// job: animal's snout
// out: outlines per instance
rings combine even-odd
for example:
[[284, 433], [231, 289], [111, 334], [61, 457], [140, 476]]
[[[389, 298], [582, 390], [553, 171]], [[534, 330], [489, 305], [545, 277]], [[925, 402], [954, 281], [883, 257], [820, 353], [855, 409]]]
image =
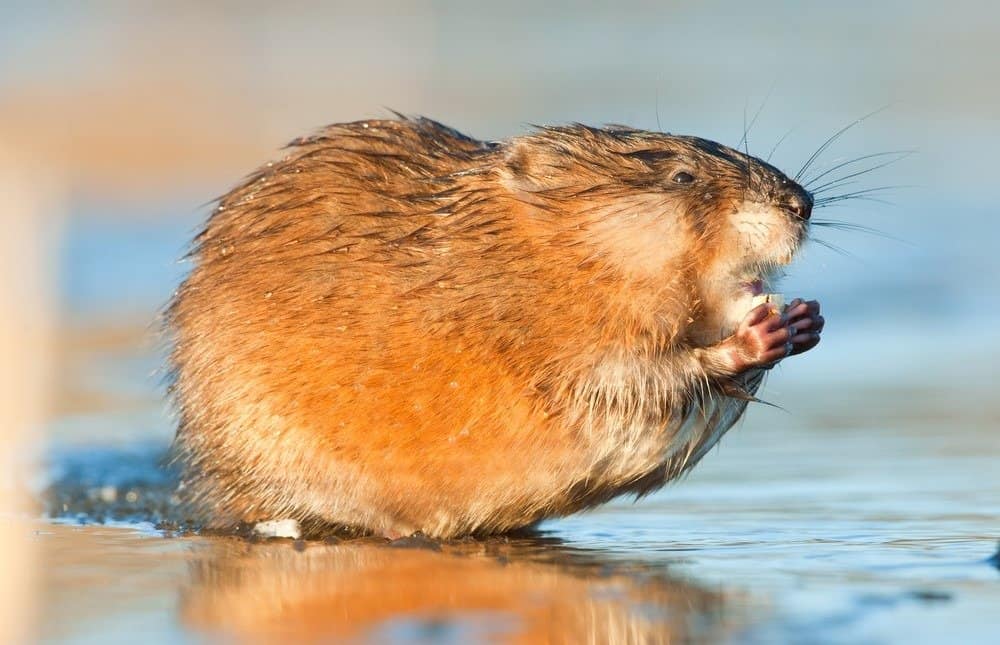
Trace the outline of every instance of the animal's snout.
[[809, 193], [799, 186], [795, 184], [790, 184], [783, 188], [778, 200], [780, 207], [797, 219], [805, 221], [810, 218], [813, 205], [813, 198]]

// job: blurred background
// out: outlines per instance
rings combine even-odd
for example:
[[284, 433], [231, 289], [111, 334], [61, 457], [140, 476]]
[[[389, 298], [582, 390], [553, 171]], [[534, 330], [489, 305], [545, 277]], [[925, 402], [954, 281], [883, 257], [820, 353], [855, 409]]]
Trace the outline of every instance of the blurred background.
[[[981, 514], [973, 533], [986, 541], [997, 516], [1000, 485], [991, 466], [1000, 455], [994, 369], [1000, 356], [997, 152], [1000, 142], [1000, 7], [987, 1], [787, 2], [409, 2], [405, 3], [141, 2], [0, 2], [0, 155], [3, 379], [0, 383], [4, 497], [34, 499], [68, 457], [107, 448], [122, 451], [163, 450], [174, 431], [160, 383], [162, 350], [156, 337], [157, 313], [187, 269], [179, 260], [211, 201], [291, 139], [330, 122], [389, 116], [389, 109], [432, 117], [477, 138], [498, 139], [524, 132], [531, 124], [614, 123], [707, 137], [736, 147], [750, 122], [748, 150], [771, 161], [793, 175], [819, 146], [843, 126], [884, 107], [837, 139], [813, 165], [816, 174], [858, 157], [891, 151], [916, 152], [870, 158], [832, 172], [831, 179], [899, 157], [898, 162], [858, 177], [841, 192], [891, 187], [868, 195], [885, 201], [845, 200], [815, 213], [817, 217], [878, 229], [875, 235], [855, 230], [816, 229], [816, 236], [844, 252], [812, 244], [788, 274], [786, 293], [821, 299], [828, 322], [823, 345], [812, 355], [775, 371], [765, 395], [792, 415], [752, 410], [746, 425], [685, 486], [736, 473], [774, 469], [776, 479], [836, 437], [802, 439], [802, 455], [762, 452], [761, 443], [774, 428], [820, 425], [830, 431], [891, 424], [898, 434], [858, 433], [857, 460], [882, 478], [901, 453], [922, 455], [911, 481], [947, 481], [949, 499]], [[932, 460], [947, 445], [964, 446], [946, 466]], [[0, 551], [9, 555], [47, 547], [32, 540]], [[588, 534], [570, 523], [553, 527], [571, 539]], [[656, 510], [669, 493], [645, 503], [649, 514]], [[29, 556], [9, 558], [31, 572]], [[912, 500], [918, 489], [903, 486], [900, 494]], [[910, 442], [915, 433], [935, 443]], [[584, 516], [591, 529], [601, 516]]]

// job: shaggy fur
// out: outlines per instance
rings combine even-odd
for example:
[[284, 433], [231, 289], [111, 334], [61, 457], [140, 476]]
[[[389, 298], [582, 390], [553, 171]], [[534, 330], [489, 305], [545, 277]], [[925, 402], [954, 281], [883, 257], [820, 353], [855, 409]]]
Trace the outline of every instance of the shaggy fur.
[[337, 124], [290, 144], [283, 159], [267, 164], [221, 199], [193, 246], [191, 271], [169, 307], [173, 396], [180, 414], [176, 445], [187, 467], [186, 490], [214, 525], [291, 516], [395, 536], [419, 530], [436, 537], [508, 531], [598, 504], [624, 493], [649, 493], [694, 465], [739, 417], [763, 377], [760, 369], [730, 374], [717, 349], [749, 308], [748, 280], [768, 279], [774, 268], [791, 260], [806, 227], [781, 206], [789, 194], [804, 192], [777, 169], [711, 141], [623, 128], [553, 127], [500, 143], [477, 142], [426, 118]]

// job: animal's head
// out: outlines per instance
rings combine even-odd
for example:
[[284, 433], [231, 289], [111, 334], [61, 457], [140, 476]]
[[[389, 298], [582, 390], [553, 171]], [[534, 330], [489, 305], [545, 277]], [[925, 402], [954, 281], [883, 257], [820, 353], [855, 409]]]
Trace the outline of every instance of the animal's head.
[[682, 278], [699, 303], [691, 312], [698, 326], [724, 331], [738, 323], [754, 294], [766, 291], [779, 268], [790, 262], [806, 236], [814, 199], [806, 190], [770, 164], [709, 140], [615, 127], [599, 129], [576, 125], [546, 129], [508, 142], [500, 178], [517, 199], [538, 206], [539, 217], [555, 242], [579, 246], [584, 261], [592, 260], [619, 273], [623, 279], [649, 284]]

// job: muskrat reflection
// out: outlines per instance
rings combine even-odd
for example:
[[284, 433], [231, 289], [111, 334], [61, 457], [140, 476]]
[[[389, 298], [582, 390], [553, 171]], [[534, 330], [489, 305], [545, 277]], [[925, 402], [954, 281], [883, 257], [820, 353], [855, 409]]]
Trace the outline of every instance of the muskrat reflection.
[[667, 576], [662, 571], [625, 564], [611, 564], [590, 553], [561, 548], [533, 540], [475, 542], [443, 546], [443, 551], [392, 548], [371, 542], [293, 544], [287, 541], [252, 544], [234, 539], [213, 541], [204, 556], [191, 562], [191, 582], [182, 595], [181, 617], [191, 628], [242, 641], [320, 641], [493, 642], [654, 643], [724, 638], [734, 627], [728, 611], [724, 621], [722, 595]]

